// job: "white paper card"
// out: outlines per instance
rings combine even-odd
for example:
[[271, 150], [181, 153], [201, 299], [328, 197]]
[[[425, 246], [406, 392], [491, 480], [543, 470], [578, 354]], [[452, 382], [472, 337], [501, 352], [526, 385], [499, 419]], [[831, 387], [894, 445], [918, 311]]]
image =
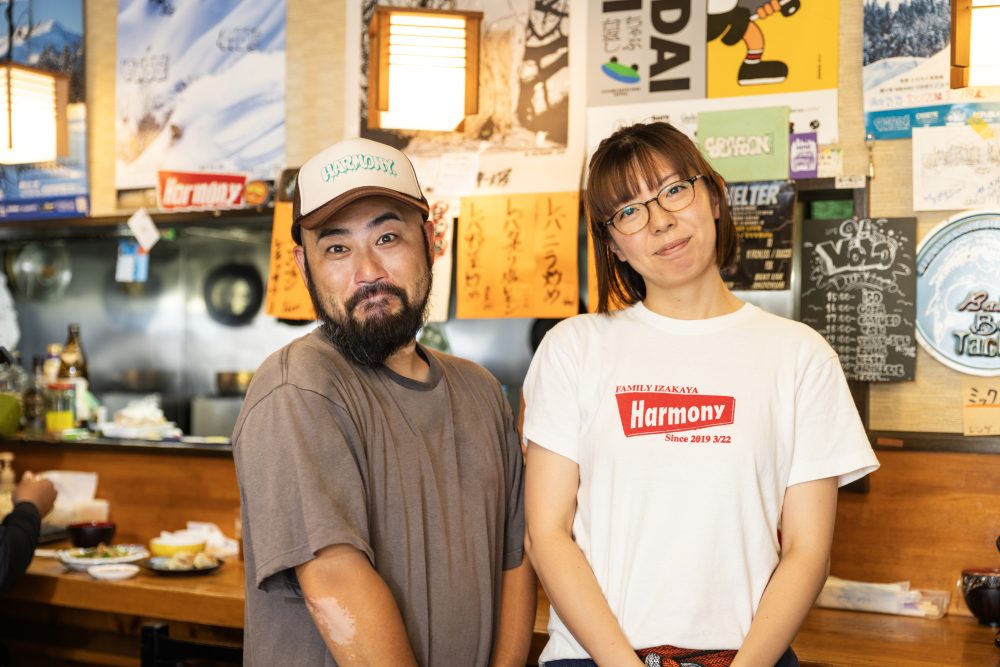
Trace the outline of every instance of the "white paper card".
[[145, 208], [140, 208], [128, 219], [127, 224], [130, 229], [142, 248], [148, 252], [156, 243], [161, 237], [160, 233]]
[[477, 185], [479, 170], [480, 157], [479, 153], [470, 151], [446, 153], [441, 156], [440, 170], [437, 176], [437, 194], [442, 195], [469, 195], [475, 192]]
[[912, 132], [913, 182], [913, 210], [952, 210], [994, 208], [1000, 204], [1000, 127], [960, 125], [956, 126], [914, 128]]

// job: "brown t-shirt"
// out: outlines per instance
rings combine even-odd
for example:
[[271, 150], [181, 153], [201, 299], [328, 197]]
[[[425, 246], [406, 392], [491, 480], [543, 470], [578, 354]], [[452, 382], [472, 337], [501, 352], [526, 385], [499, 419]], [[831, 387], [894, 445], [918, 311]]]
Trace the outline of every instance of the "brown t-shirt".
[[417, 346], [431, 368], [428, 382], [411, 381], [385, 368], [369, 369], [348, 362], [318, 329], [272, 354], [256, 373], [234, 431], [233, 446], [243, 505], [243, 533], [247, 588], [244, 648], [246, 665], [335, 665], [306, 608], [293, 570], [329, 544], [350, 544], [366, 554], [393, 594], [420, 665], [447, 667], [488, 665], [497, 624], [502, 570], [519, 565], [523, 554], [523, 516], [522, 459], [511, 411], [495, 378], [475, 363]]

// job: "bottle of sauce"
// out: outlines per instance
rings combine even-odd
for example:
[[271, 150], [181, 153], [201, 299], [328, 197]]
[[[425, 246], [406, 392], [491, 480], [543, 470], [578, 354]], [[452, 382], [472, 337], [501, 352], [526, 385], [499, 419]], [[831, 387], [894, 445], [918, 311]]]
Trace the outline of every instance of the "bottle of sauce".
[[62, 345], [58, 343], [51, 343], [47, 345], [45, 360], [43, 364], [43, 371], [45, 382], [49, 383], [57, 381], [59, 375], [59, 371], [62, 363], [61, 359]]
[[0, 494], [9, 494], [13, 492], [16, 486], [15, 479], [15, 473], [13, 467], [14, 454], [10, 452], [0, 452]]
[[89, 417], [89, 413], [87, 396], [89, 384], [88, 379], [86, 355], [82, 343], [80, 333], [80, 324], [71, 322], [68, 326], [68, 338], [62, 349], [60, 357], [61, 361], [58, 376], [59, 381], [71, 383], [75, 386], [75, 400], [76, 404], [75, 417], [77, 423], [84, 423]]

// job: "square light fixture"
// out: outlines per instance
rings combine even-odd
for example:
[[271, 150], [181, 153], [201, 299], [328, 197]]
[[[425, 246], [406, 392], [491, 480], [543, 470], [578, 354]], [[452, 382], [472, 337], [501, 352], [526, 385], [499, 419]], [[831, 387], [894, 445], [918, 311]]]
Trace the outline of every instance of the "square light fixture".
[[69, 77], [62, 73], [48, 71], [8, 61], [0, 64], [0, 164], [36, 163], [53, 161], [59, 156], [68, 154], [68, 128], [66, 115], [69, 87]]
[[479, 36], [483, 12], [399, 8], [377, 6], [369, 25], [368, 128], [453, 131], [460, 127], [466, 115], [478, 113]]
[[1000, 41], [997, 37], [1000, 32], [1000, 0], [951, 0], [951, 88], [962, 88], [972, 86], [1000, 86]]

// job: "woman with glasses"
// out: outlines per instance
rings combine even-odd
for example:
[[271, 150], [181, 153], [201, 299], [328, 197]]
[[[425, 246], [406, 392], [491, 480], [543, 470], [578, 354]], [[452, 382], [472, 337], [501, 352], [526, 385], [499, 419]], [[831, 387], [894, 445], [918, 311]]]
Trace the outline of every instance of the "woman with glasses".
[[595, 248], [599, 297], [597, 314], [576, 316], [557, 325], [542, 341], [525, 380], [527, 458], [526, 479], [527, 550], [552, 604], [548, 641], [540, 660], [546, 667], [703, 665], [707, 667], [797, 665], [790, 645], [827, 576], [838, 489], [878, 467], [835, 353], [814, 330], [743, 302], [726, 288], [719, 270], [736, 261], [737, 239], [726, 198], [726, 184], [686, 136], [667, 123], [651, 123], [622, 128], [601, 143], [591, 160], [585, 201]]

